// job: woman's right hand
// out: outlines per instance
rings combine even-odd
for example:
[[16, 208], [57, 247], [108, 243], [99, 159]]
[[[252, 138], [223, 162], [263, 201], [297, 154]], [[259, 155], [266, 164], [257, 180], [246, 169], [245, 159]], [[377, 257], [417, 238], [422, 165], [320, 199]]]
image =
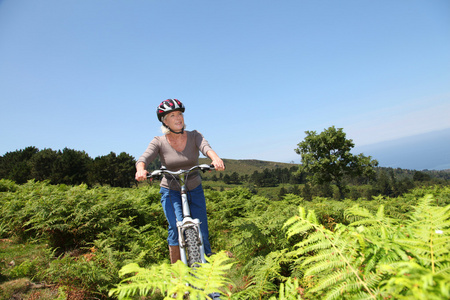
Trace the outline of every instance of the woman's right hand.
[[135, 179], [138, 181], [142, 181], [147, 179], [148, 171], [146, 170], [138, 170], [135, 175]]
[[138, 181], [142, 181], [147, 179], [148, 172], [145, 168], [145, 163], [141, 162], [137, 164], [136, 168], [137, 170], [135, 175], [135, 179]]

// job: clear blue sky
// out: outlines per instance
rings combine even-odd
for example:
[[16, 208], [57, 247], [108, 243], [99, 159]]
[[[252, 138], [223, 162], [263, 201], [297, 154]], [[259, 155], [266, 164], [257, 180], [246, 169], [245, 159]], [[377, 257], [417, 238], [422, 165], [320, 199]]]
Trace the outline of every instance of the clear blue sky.
[[138, 158], [152, 138], [161, 134], [155, 111], [161, 101], [168, 98], [178, 98], [187, 106], [185, 118], [189, 130], [196, 129], [202, 132], [219, 155], [224, 158], [299, 162], [301, 157], [293, 151], [304, 138], [306, 130], [320, 131], [333, 125], [341, 129], [359, 146], [450, 128], [450, 0], [405, 0], [387, 1], [235, 0], [219, 1], [179, 0], [0, 0], [0, 155], [30, 146], [57, 150], [65, 147], [85, 151], [93, 158], [111, 152], [126, 152]]

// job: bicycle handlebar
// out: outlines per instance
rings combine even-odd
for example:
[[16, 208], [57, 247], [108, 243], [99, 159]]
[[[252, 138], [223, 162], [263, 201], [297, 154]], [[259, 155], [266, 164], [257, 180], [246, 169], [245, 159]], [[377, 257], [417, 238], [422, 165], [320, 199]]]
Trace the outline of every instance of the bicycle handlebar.
[[180, 175], [185, 173], [189, 173], [197, 169], [199, 169], [204, 172], [210, 170], [214, 170], [214, 165], [202, 164], [201, 165], [197, 165], [187, 170], [183, 170], [181, 169], [177, 171], [171, 171], [167, 170], [163, 165], [160, 170], [156, 170], [147, 175], [147, 178], [158, 177], [165, 173], [173, 175]]

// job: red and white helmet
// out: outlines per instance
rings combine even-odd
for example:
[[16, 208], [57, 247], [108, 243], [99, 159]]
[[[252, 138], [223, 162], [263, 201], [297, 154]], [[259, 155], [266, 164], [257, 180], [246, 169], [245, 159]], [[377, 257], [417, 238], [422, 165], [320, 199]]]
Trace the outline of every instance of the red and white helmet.
[[179, 111], [184, 112], [185, 108], [181, 101], [177, 99], [167, 99], [162, 102], [157, 108], [157, 117], [159, 121], [163, 122], [163, 117], [167, 114], [174, 111]]

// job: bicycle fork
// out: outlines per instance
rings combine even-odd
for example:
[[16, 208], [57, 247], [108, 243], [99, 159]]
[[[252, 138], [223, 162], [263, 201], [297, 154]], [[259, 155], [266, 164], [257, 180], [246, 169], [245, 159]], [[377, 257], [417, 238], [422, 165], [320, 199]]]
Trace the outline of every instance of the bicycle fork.
[[203, 243], [203, 237], [200, 228], [201, 223], [199, 219], [192, 219], [188, 202], [186, 188], [184, 184], [181, 189], [182, 206], [183, 214], [183, 221], [177, 221], [177, 226], [179, 243], [180, 247], [180, 253], [181, 259], [184, 264], [188, 265], [186, 254], [185, 230], [189, 228], [193, 228], [196, 231], [198, 239], [197, 240], [199, 246], [202, 263], [206, 263], [205, 257], [205, 253]]

